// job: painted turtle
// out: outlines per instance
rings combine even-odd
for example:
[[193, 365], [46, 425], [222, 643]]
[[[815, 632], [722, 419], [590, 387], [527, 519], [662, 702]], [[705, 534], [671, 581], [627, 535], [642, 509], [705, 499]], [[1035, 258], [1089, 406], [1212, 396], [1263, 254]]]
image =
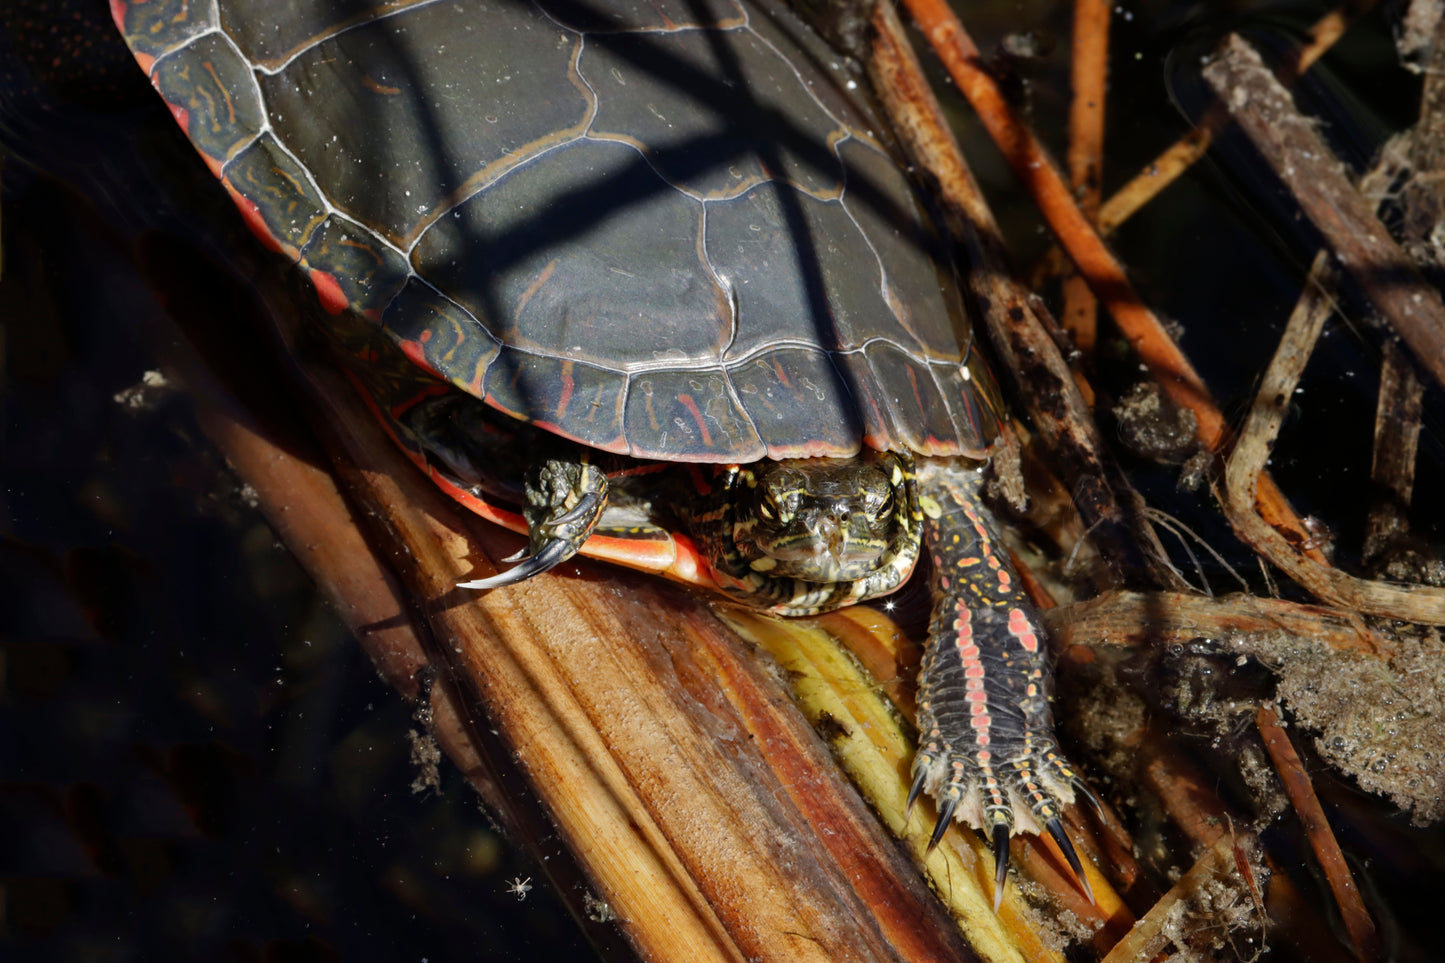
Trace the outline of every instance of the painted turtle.
[[809, 614], [890, 592], [908, 578], [922, 541], [932, 559], [935, 606], [919, 699], [921, 738], [910, 800], [926, 789], [941, 802], [934, 844], [955, 815], [988, 833], [995, 847], [1001, 893], [1011, 830], [1049, 831], [1084, 880], [1057, 813], [1078, 780], [1054, 745], [1044, 636], [978, 496], [978, 468], [998, 430], [992, 381], [980, 363], [937, 235], [834, 54], [784, 9], [747, 0], [505, 0], [474, 6], [403, 0], [373, 5], [318, 0], [276, 6], [259, 0], [111, 0], [116, 24], [187, 134], [264, 243], [297, 263], [356, 360], [355, 372], [399, 444], [448, 492], [485, 516], [531, 534], [530, 554], [514, 569], [472, 585], [495, 588], [545, 569], [579, 551], [697, 583], [782, 614]]

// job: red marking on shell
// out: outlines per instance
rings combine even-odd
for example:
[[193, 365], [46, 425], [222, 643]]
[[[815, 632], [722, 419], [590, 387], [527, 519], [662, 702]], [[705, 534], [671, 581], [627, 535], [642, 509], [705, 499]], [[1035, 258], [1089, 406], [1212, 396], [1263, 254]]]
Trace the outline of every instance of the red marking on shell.
[[625, 467], [606, 473], [606, 477], [612, 481], [629, 478], [637, 478], [649, 475], [659, 474], [670, 469], [671, 465], [667, 463], [641, 463]]
[[545, 432], [576, 441], [575, 437], [570, 435], [565, 432], [560, 424], [544, 419], [530, 419], [530, 423]]
[[493, 393], [489, 393], [484, 396], [474, 392], [469, 392], [482, 399], [493, 408], [519, 420], [532, 424], [547, 432], [569, 441], [577, 442], [585, 446], [619, 454], [631, 454], [625, 437], [620, 434], [611, 440], [599, 439], [585, 439], [561, 425], [535, 418], [528, 411], [512, 409]]
[[397, 421], [404, 420], [406, 412], [412, 408], [444, 393], [448, 390], [447, 386], [438, 382], [438, 383], [422, 388], [392, 405], [391, 412], [392, 418]]
[[918, 453], [927, 456], [945, 456], [959, 452], [960, 448], [956, 443], [930, 434], [922, 439], [918, 449]]
[[574, 391], [575, 383], [572, 373], [572, 366], [570, 361], [564, 361], [561, 370], [561, 378], [562, 384], [555, 412], [556, 417], [560, 420], [564, 417]]
[[[184, 106], [167, 101], [167, 107], [182, 130], [189, 134], [189, 110]], [[202, 151], [198, 147], [197, 152], [213, 175], [219, 180], [222, 176], [223, 159], [216, 158]]]
[[968, 691], [965, 695], [965, 700], [971, 703], [986, 703], [988, 699], [987, 693], [981, 690], [976, 689]]
[[910, 365], [906, 370], [917, 411], [922, 411], [926, 410], [919, 388], [916, 374]]
[[975, 729], [988, 729], [991, 725], [991, 717], [986, 714], [986, 706], [980, 706], [972, 707], [980, 713], [973, 716], [970, 722], [971, 727]]
[[397, 436], [390, 421], [381, 415], [380, 409], [370, 392], [366, 391], [354, 375], [348, 372], [347, 377], [360, 389], [359, 394], [377, 422], [405, 455], [437, 484], [439, 488], [478, 515], [516, 532], [526, 534], [528, 525], [522, 516], [493, 505], [456, 486], [445, 476], [436, 471], [423, 454]]
[[[125, 22], [128, 9], [130, 5], [126, 0], [110, 0], [109, 4], [112, 20], [119, 31], [123, 34], [127, 33]], [[155, 58], [148, 54], [134, 52], [134, 56], [145, 73], [149, 76], [155, 62]]]
[[336, 277], [331, 273], [315, 269], [308, 269], [308, 275], [317, 292], [318, 298], [323, 309], [330, 315], [338, 315], [349, 307], [349, 301]]
[[363, 84], [368, 90], [378, 94], [389, 96], [393, 96], [401, 93], [401, 88], [381, 84], [368, 75], [364, 75], [362, 79]]
[[427, 358], [423, 345], [417, 341], [411, 340], [403, 340], [398, 343], [398, 347], [411, 362], [432, 376], [440, 380], [445, 380], [443, 375], [433, 366]]
[[697, 426], [704, 446], [711, 449], [712, 443], [708, 429], [702, 415], [693, 398], [686, 394], [680, 394], [677, 399], [689, 412]]
[[298, 257], [299, 253], [295, 247], [284, 243], [282, 239], [273, 234], [266, 223], [258, 205], [237, 190], [228, 178], [222, 178], [222, 183], [239, 211], [246, 226], [266, 249], [274, 253], [283, 254], [294, 260]]
[[773, 373], [782, 387], [791, 391], [792, 386], [788, 377], [786, 370], [779, 360], [775, 358], [772, 361], [772, 367]]
[[838, 448], [824, 441], [817, 441], [801, 444], [777, 445], [766, 447], [766, 457], [772, 460], [784, 460], [796, 458], [837, 457], [850, 457], [858, 452], [855, 450]]

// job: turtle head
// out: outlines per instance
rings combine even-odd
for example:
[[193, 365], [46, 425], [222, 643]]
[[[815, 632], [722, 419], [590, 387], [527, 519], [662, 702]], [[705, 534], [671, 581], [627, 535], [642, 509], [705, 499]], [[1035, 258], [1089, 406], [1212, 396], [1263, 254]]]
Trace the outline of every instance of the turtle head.
[[794, 459], [755, 467], [749, 501], [738, 514], [733, 538], [740, 544], [750, 546], [754, 571], [816, 582], [850, 581], [868, 575], [888, 559], [899, 531], [896, 483], [885, 467], [871, 462], [840, 459]]

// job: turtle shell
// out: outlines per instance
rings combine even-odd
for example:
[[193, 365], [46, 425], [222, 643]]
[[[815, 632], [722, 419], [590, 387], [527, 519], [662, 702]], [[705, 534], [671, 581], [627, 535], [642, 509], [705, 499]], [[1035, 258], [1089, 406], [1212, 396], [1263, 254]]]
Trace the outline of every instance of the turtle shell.
[[650, 460], [718, 462], [857, 453], [863, 447], [931, 454], [982, 455], [997, 432], [992, 383], [977, 357], [941, 242], [909, 181], [879, 138], [839, 57], [781, 7], [738, 0], [395, 2], [373, 5], [337, 0], [111, 0], [116, 23], [174, 114], [264, 243], [297, 261], [328, 313], [352, 312], [381, 328], [415, 364], [511, 415], [595, 448]]

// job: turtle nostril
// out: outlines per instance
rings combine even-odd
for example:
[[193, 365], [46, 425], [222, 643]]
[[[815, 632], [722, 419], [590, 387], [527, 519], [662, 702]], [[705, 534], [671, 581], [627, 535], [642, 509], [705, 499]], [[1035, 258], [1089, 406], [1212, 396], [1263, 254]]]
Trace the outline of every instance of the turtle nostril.
[[841, 532], [837, 520], [829, 516], [821, 516], [811, 527], [813, 536], [819, 545], [825, 547], [830, 554], [836, 555], [840, 546]]

